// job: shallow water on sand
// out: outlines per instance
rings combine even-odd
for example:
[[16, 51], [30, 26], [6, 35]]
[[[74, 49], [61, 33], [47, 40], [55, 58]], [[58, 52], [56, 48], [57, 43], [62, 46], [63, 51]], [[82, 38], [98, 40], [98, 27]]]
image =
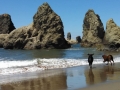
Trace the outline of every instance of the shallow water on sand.
[[[4, 79], [4, 82], [0, 84], [0, 86], [1, 90], [80, 90], [80, 88], [81, 88], [98, 84], [103, 83], [104, 83], [116, 80], [120, 80], [120, 64], [118, 63], [117, 62], [114, 66], [108, 65], [109, 66], [101, 64], [99, 65], [94, 65], [92, 69], [88, 69], [90, 68], [87, 66], [80, 66], [68, 68], [62, 69], [47, 70], [40, 72], [29, 73], [19, 74], [4, 76], [0, 77], [0, 80]], [[12, 81], [13, 80], [15, 81]]]

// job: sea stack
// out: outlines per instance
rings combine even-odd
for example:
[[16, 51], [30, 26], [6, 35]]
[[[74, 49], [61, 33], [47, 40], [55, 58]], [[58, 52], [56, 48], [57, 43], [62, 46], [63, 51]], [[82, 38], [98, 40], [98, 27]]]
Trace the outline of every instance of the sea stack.
[[48, 3], [43, 3], [38, 9], [34, 16], [33, 17], [33, 21], [30, 25], [21, 27], [12, 31], [5, 39], [3, 43], [3, 45], [1, 45], [1, 42], [0, 45], [4, 47], [6, 49], [43, 49], [41, 48], [48, 49], [54, 49], [52, 48], [59, 49], [63, 49], [71, 47], [70, 46], [66, 40], [65, 41], [64, 35], [63, 24], [61, 19], [60, 16], [57, 15], [51, 8]]
[[85, 15], [85, 17], [83, 23], [83, 35], [82, 39], [81, 46], [86, 47], [91, 47], [96, 45], [94, 44], [102, 43], [104, 36], [105, 31], [104, 30], [103, 24], [101, 20], [99, 15], [97, 13], [96, 15], [94, 11], [90, 9], [90, 11], [89, 9]]
[[108, 48], [119, 48], [120, 46], [120, 27], [118, 26], [117, 25], [114, 21], [115, 20], [111, 19], [107, 21], [106, 26], [106, 30], [105, 34], [104, 43], [108, 44], [110, 47]]
[[57, 15], [51, 8], [48, 3], [45, 3], [39, 7], [37, 12], [36, 13], [33, 18], [33, 26], [38, 32], [38, 38], [40, 42], [41, 48], [56, 48], [60, 49], [65, 48], [71, 47], [70, 46], [67, 42], [64, 37], [64, 31], [63, 29], [64, 27], [61, 19], [60, 16]]
[[71, 33], [69, 31], [67, 34], [67, 40], [71, 40]]
[[8, 34], [15, 29], [15, 27], [11, 19], [11, 16], [8, 14], [3, 14], [1, 15], [0, 16], [0, 34]]
[[76, 42], [80, 43], [81, 41], [81, 37], [79, 36], [76, 37]]

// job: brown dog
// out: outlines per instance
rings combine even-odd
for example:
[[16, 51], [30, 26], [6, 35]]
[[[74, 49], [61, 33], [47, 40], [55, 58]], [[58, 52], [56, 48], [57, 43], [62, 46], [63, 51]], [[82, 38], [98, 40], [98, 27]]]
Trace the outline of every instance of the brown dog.
[[[103, 62], [106, 62], [107, 61], [108, 63], [107, 63], [108, 66], [109, 62], [111, 63], [112, 66], [112, 62], [113, 62], [114, 65], [114, 60], [113, 60], [113, 56], [112, 55], [108, 55], [108, 56], [107, 55], [102, 55], [103, 59], [105, 60]], [[113, 61], [111, 62], [111, 61]]]

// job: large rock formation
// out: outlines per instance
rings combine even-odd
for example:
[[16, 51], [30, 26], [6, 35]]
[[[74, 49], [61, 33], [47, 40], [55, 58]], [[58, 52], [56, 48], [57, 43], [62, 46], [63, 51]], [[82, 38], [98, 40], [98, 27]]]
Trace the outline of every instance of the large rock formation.
[[[15, 49], [13, 48], [19, 49], [35, 49], [33, 45], [34, 43], [35, 42], [36, 42], [35, 38], [34, 40], [32, 39], [36, 37], [32, 37], [32, 34], [34, 29], [32, 28], [33, 24], [30, 24], [30, 25], [19, 28], [12, 31], [6, 38], [4, 42], [3, 47], [6, 49]], [[31, 46], [30, 46], [26, 48], [25, 48], [26, 44], [30, 43], [31, 40]]]
[[61, 20], [60, 16], [57, 15], [51, 8], [48, 4], [49, 3], [44, 3], [43, 5], [39, 7], [37, 12], [34, 16], [33, 19], [33, 27], [37, 29], [35, 30], [37, 30], [39, 34], [38, 33], [39, 38], [38, 36], [40, 42], [42, 42], [41, 45], [42, 47], [46, 47], [46, 48], [50, 47], [59, 48], [68, 48], [69, 44], [68, 46], [67, 43], [64, 37], [63, 24]]
[[7, 34], [14, 30], [15, 28], [12, 22], [11, 17], [9, 14], [3, 14], [1, 15], [0, 16], [0, 34]]
[[116, 25], [116, 24], [113, 19], [111, 19], [107, 21], [106, 27], [106, 31], [104, 41], [105, 44], [109, 44], [110, 48], [119, 48], [120, 46], [120, 27]]
[[86, 46], [90, 47], [95, 45], [97, 43], [102, 43], [102, 41], [104, 37], [104, 29], [103, 24], [100, 19], [99, 15], [95, 14], [96, 13], [92, 10], [88, 10], [86, 14], [85, 13], [85, 17], [83, 23], [83, 34], [81, 46]]
[[3, 48], [3, 45], [6, 39], [9, 34], [0, 34], [0, 48]]
[[69, 45], [67, 41], [66, 41], [64, 37], [63, 24], [60, 18], [51, 8], [48, 4], [49, 3], [45, 3], [39, 7], [37, 12], [36, 13], [33, 18], [33, 23], [27, 26], [26, 26], [16, 29], [9, 34], [6, 38], [4, 42], [3, 47], [7, 49], [15, 49], [13, 48], [22, 49], [32, 49], [49, 48], [55, 48], [59, 49], [68, 48], [70, 47], [70, 43]]

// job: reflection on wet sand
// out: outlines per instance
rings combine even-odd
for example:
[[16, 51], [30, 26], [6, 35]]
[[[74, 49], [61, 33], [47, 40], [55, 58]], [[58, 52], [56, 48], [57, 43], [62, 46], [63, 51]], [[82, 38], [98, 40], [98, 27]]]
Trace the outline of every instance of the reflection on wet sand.
[[86, 84], [91, 85], [91, 84], [95, 84], [107, 81], [108, 80], [115, 80], [120, 79], [120, 68], [117, 67], [117, 69], [115, 66], [107, 65], [108, 66], [104, 65], [106, 66], [102, 66], [101, 70], [100, 68], [96, 69], [98, 68], [92, 69], [86, 69], [84, 72], [86, 79]]
[[107, 79], [110, 80], [116, 80], [120, 79], [120, 68], [116, 68], [115, 66], [108, 65], [110, 66], [104, 66], [103, 71], [104, 69], [105, 74], [107, 75]]
[[88, 69], [90, 70], [85, 70], [86, 83], [89, 85], [94, 84], [95, 84], [106, 81], [107, 78], [105, 73], [103, 73], [105, 72], [100, 70], [94, 69]]
[[114, 74], [114, 67], [112, 66], [104, 66], [104, 73], [105, 71], [106, 75], [110, 75], [113, 76]]
[[66, 75], [62, 73], [61, 74], [45, 77], [39, 77], [34, 79], [28, 80], [17, 82], [10, 83], [6, 84], [2, 84], [0, 87], [1, 89], [0, 90], [57, 90], [66, 89], [67, 87], [66, 79]]
[[[77, 90], [75, 89], [81, 90], [82, 87], [85, 87], [91, 85], [97, 84], [111, 80], [120, 80], [120, 64], [115, 64], [114, 66], [108, 65], [96, 65], [95, 68], [89, 69], [83, 66], [77, 67], [68, 68], [64, 69], [48, 70], [46, 70], [43, 72], [42, 73], [28, 74], [23, 75], [22, 77], [28, 78], [29, 76], [31, 77], [33, 76], [33, 78], [25, 80], [17, 81], [19, 80], [20, 76], [21, 75], [15, 75], [13, 79], [13, 76], [9, 77], [0, 77], [0, 81], [3, 78], [5, 78], [9, 80], [8, 82], [13, 80], [15, 82], [4, 84], [0, 83], [0, 90]], [[14, 80], [15, 79], [19, 79], [18, 80]], [[34, 78], [34, 76], [35, 76], [37, 77]]]
[[88, 72], [90, 84], [93, 84], [94, 82], [94, 75], [91, 68], [90, 70], [89, 68], [89, 74]]

